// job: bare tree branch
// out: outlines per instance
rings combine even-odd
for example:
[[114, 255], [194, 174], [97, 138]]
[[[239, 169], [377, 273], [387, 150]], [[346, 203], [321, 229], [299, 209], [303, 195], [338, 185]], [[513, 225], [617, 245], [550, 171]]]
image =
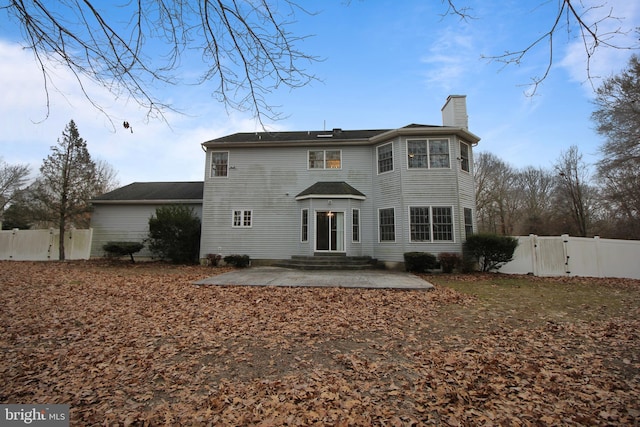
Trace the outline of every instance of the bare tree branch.
[[577, 2], [581, 7], [576, 7], [576, 0], [560, 0], [558, 6], [557, 13], [553, 16], [548, 29], [538, 38], [519, 50], [508, 50], [500, 55], [487, 56], [483, 55], [484, 59], [502, 63], [506, 66], [512, 64], [519, 65], [529, 53], [543, 43], [547, 41], [548, 60], [541, 75], [532, 77], [529, 95], [534, 96], [540, 85], [548, 78], [554, 63], [554, 55], [556, 48], [556, 36], [560, 28], [560, 24], [563, 17], [567, 20], [564, 25], [569, 36], [576, 29], [582, 42], [586, 60], [587, 79], [593, 86], [593, 76], [591, 70], [591, 64], [592, 58], [597, 49], [604, 47], [629, 50], [638, 49], [638, 44], [628, 45], [621, 45], [613, 41], [616, 36], [628, 34], [619, 26], [612, 30], [603, 30], [603, 23], [620, 22], [621, 18], [614, 16], [611, 8], [598, 18], [588, 19], [601, 9], [606, 8], [606, 2], [597, 6], [586, 6], [581, 2]]
[[[316, 78], [304, 68], [318, 59], [303, 52], [296, 47], [305, 37], [294, 36], [288, 30], [296, 13], [310, 13], [292, 1], [252, 0], [139, 0], [126, 3], [115, 14], [112, 5], [89, 0], [61, 0], [54, 2], [43, 0], [10, 0], [6, 9], [21, 29], [42, 73], [46, 95], [47, 117], [50, 109], [49, 91], [54, 79], [53, 66], [59, 64], [70, 70], [85, 96], [96, 108], [110, 117], [85, 86], [88, 79], [107, 89], [117, 97], [126, 96], [147, 110], [147, 117], [164, 117], [164, 112], [172, 110], [172, 106], [154, 96], [154, 86], [184, 84], [213, 85], [212, 91], [227, 107], [251, 112], [260, 120], [281, 118], [276, 108], [267, 101], [268, 95], [282, 85], [294, 88], [303, 86]], [[204, 70], [199, 77], [190, 80], [180, 72], [183, 62], [191, 58], [194, 51], [202, 53]], [[129, 16], [127, 20], [121, 20], [120, 16]]]

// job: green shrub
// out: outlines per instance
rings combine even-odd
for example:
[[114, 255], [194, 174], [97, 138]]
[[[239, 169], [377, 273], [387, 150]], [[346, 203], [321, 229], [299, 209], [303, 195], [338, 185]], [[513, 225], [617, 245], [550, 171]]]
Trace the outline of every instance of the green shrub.
[[444, 273], [451, 273], [457, 268], [461, 265], [462, 260], [461, 256], [457, 253], [440, 253], [438, 256], [438, 260]]
[[103, 245], [103, 249], [109, 257], [117, 257], [129, 255], [132, 263], [136, 263], [134, 259], [133, 254], [138, 252], [144, 247], [144, 243], [134, 242], [110, 241]]
[[239, 255], [235, 254], [233, 255], [229, 255], [224, 257], [223, 259], [225, 263], [239, 268], [245, 268], [249, 266], [250, 264], [250, 257], [247, 255]]
[[499, 269], [502, 265], [512, 260], [514, 252], [518, 244], [517, 239], [509, 236], [501, 236], [494, 234], [482, 233], [469, 236], [464, 244], [464, 252], [478, 262], [483, 272]]
[[405, 269], [410, 272], [423, 273], [435, 268], [437, 264], [436, 257], [432, 254], [424, 252], [408, 252], [404, 254]]
[[174, 263], [194, 263], [198, 262], [200, 242], [201, 224], [200, 220], [192, 208], [182, 205], [171, 205], [157, 208], [154, 216], [149, 219], [149, 250], [163, 259], [168, 259]]

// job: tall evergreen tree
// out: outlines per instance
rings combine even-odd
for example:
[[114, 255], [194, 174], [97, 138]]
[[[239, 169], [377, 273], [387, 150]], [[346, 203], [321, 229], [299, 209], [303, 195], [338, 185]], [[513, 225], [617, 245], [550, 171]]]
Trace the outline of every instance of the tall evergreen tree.
[[40, 170], [41, 175], [34, 189], [37, 200], [50, 221], [57, 225], [60, 231], [59, 244], [59, 260], [65, 260], [65, 230], [79, 218], [89, 213], [89, 199], [97, 194], [99, 181], [95, 162], [91, 158], [85, 141], [80, 135], [75, 123], [72, 119], [63, 131], [62, 139], [58, 139], [58, 144], [51, 147], [51, 154], [44, 160]]

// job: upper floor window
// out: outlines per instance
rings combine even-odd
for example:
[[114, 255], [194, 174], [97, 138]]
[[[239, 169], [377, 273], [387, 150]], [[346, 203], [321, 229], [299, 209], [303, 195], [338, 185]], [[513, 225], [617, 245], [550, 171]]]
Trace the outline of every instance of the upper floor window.
[[309, 150], [308, 153], [308, 165], [309, 169], [341, 169], [341, 150]]
[[388, 143], [377, 147], [377, 153], [378, 173], [388, 172], [393, 170], [393, 148], [392, 143]]
[[211, 177], [224, 177], [228, 176], [228, 160], [229, 152], [212, 152], [211, 157]]
[[449, 157], [449, 143], [448, 139], [423, 139], [419, 140], [407, 140], [408, 168], [450, 168]]
[[464, 171], [468, 172], [470, 171], [469, 150], [469, 145], [463, 142], [460, 142], [460, 161], [461, 169]]
[[233, 227], [250, 228], [252, 225], [252, 210], [233, 210]]

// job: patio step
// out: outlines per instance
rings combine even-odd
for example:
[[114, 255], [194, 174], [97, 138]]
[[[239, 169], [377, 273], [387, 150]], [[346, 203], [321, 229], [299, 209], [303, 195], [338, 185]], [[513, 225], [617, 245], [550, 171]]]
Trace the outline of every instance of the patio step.
[[317, 254], [313, 256], [305, 256], [293, 255], [291, 259], [275, 264], [280, 267], [305, 270], [357, 270], [374, 269], [377, 261], [369, 256], [346, 256], [343, 254]]

